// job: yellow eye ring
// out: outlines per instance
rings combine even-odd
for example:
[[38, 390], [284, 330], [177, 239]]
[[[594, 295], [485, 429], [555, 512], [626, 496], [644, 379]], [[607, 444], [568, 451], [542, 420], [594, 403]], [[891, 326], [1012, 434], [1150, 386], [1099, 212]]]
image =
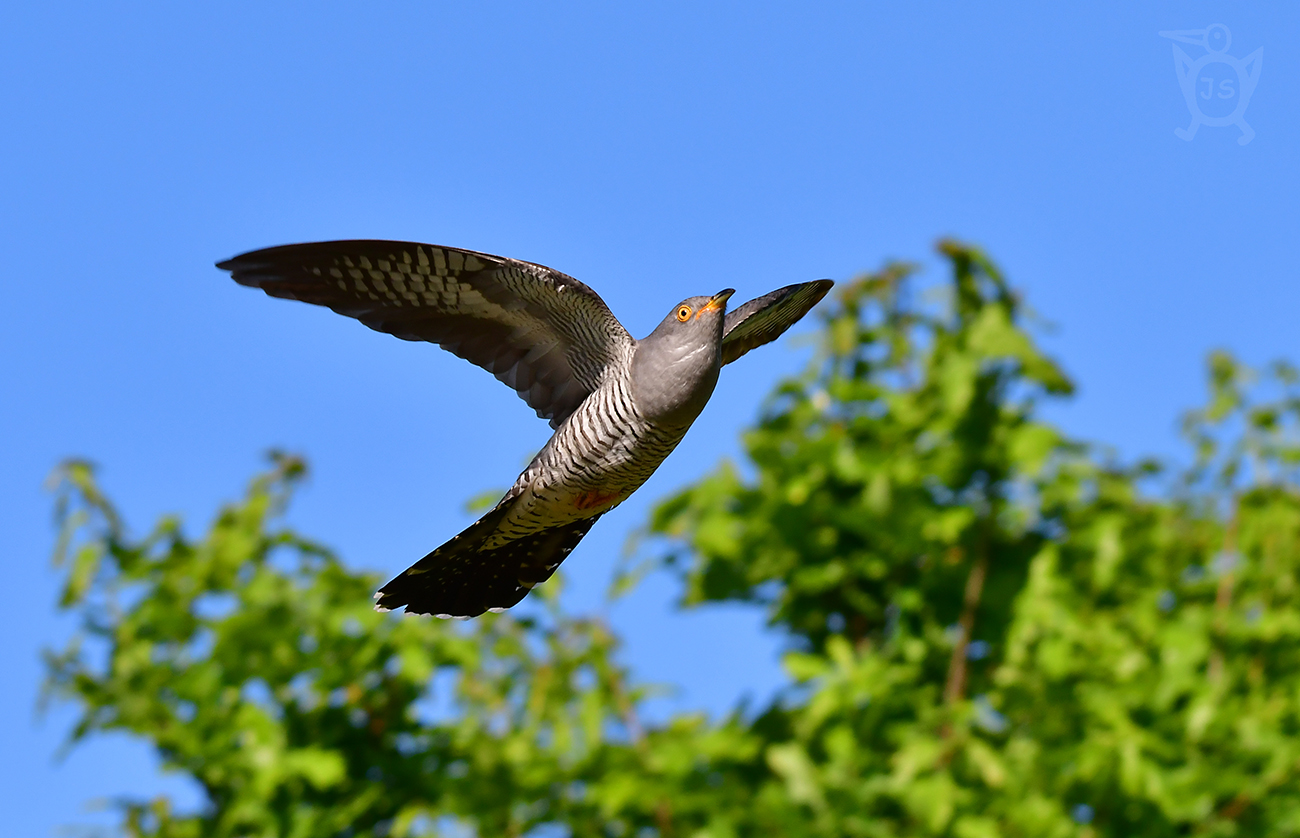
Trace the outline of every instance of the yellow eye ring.
[[691, 307], [683, 304], [676, 312], [677, 319], [681, 322], [686, 322], [690, 317], [692, 313]]

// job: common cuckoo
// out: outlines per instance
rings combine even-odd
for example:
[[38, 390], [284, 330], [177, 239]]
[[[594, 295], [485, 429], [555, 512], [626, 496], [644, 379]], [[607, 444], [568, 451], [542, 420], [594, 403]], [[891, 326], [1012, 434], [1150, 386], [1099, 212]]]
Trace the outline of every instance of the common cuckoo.
[[268, 295], [321, 305], [404, 340], [432, 342], [489, 371], [519, 394], [556, 431], [496, 506], [482, 518], [384, 585], [376, 595], [378, 609], [463, 618], [508, 609], [550, 576], [596, 522], [643, 484], [683, 437], [712, 394], [721, 367], [784, 333], [824, 296], [834, 283], [823, 280], [787, 286], [726, 312], [733, 289], [680, 301], [645, 339], [634, 340], [593, 290], [575, 279], [541, 265], [461, 249], [408, 242], [340, 241], [289, 245], [253, 251], [217, 264], [241, 284], [262, 289]]

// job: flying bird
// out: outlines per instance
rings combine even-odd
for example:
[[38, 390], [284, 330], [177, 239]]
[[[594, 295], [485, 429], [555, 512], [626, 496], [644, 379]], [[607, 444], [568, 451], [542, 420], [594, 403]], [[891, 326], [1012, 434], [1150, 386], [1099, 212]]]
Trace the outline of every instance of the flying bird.
[[357, 240], [285, 245], [250, 252], [216, 264], [239, 284], [262, 289], [267, 295], [322, 305], [400, 339], [433, 343], [485, 369], [510, 387], [556, 431], [491, 511], [383, 586], [376, 595], [376, 608], [457, 619], [508, 609], [550, 576], [598, 520], [643, 484], [680, 441], [712, 395], [721, 367], [781, 335], [826, 295], [833, 281], [823, 280], [787, 286], [726, 311], [733, 289], [680, 301], [645, 339], [633, 339], [591, 287], [545, 266], [467, 250], [419, 243]]

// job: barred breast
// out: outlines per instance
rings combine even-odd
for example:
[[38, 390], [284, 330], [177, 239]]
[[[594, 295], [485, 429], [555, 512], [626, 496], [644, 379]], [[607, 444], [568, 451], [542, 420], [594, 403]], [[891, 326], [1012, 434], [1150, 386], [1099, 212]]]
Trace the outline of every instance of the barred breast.
[[617, 506], [645, 482], [682, 439], [689, 427], [661, 427], [648, 420], [638, 409], [630, 391], [630, 362], [614, 367], [605, 381], [576, 409], [521, 474], [505, 498], [516, 498], [509, 514], [488, 543], [493, 547], [541, 530], [597, 516]]

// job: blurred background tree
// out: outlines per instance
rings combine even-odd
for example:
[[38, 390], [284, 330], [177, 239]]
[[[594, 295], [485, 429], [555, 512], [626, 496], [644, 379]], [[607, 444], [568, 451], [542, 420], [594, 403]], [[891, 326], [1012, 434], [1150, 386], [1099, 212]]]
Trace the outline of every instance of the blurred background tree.
[[127, 731], [153, 743], [166, 766], [194, 777], [207, 798], [201, 811], [175, 811], [167, 799], [121, 802], [125, 834], [154, 836], [659, 835], [1035, 836], [1300, 835], [1300, 376], [1284, 363], [1257, 375], [1222, 353], [1211, 356], [1209, 404], [1184, 419], [1195, 463], [1177, 475], [1151, 461], [1125, 466], [1062, 434], [1039, 417], [1042, 400], [1071, 393], [1068, 377], [1034, 345], [1022, 305], [980, 250], [949, 241], [938, 245], [953, 271], [941, 300], [919, 300], [907, 264], [844, 283], [823, 307], [820, 354], [803, 376], [780, 385], [744, 442], [748, 464], [727, 464], [660, 504], [616, 591], [661, 567], [681, 577], [684, 608], [721, 600], [755, 603], [788, 641], [789, 684], [768, 706], [713, 721], [692, 714], [648, 723], [640, 712], [645, 692], [618, 661], [618, 640], [602, 622], [564, 613], [551, 598], [540, 617], [488, 616], [463, 624], [377, 614], [369, 608], [377, 577], [352, 571], [330, 552], [278, 523], [305, 465], [283, 454], [196, 540], [170, 517], [135, 538], [82, 461], [58, 472], [59, 560], [67, 571], [61, 607], [79, 615], [80, 634], [48, 658], [49, 694], [80, 707], [73, 742], [101, 731]]

